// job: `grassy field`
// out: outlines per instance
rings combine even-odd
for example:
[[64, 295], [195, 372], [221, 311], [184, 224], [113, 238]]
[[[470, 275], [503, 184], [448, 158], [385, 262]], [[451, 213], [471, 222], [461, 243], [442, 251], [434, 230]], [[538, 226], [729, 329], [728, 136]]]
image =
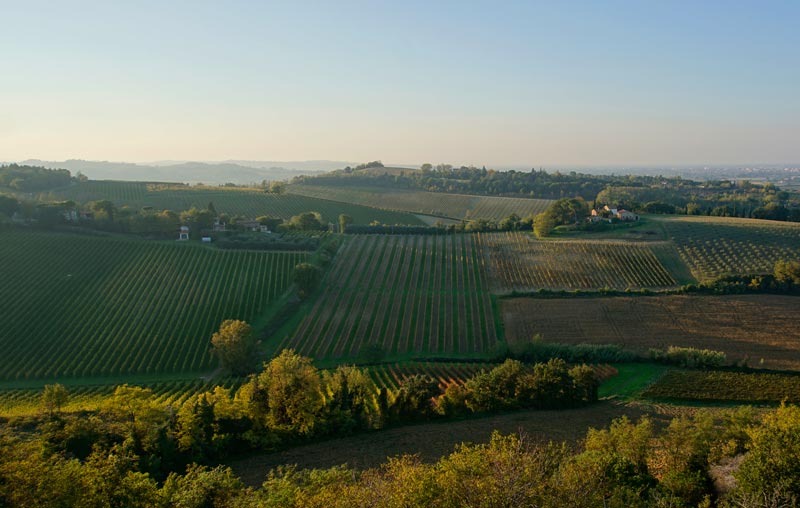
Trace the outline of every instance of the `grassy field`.
[[663, 288], [676, 286], [676, 280], [661, 263], [649, 243], [575, 240], [567, 241], [538, 241], [528, 233], [516, 232], [478, 234], [477, 239], [486, 259], [493, 292], [506, 293], [513, 291], [527, 292], [542, 288], [549, 289], [589, 289], [610, 288], [614, 289]]
[[0, 342], [4, 347], [0, 359], [0, 380], [14, 380], [202, 371], [214, 367], [208, 351], [210, 337], [224, 319], [257, 320], [288, 287], [294, 265], [307, 257], [304, 253], [287, 252], [217, 251], [197, 244], [137, 241], [114, 238], [10, 231], [2, 230], [0, 234], [0, 301]]
[[375, 220], [388, 224], [424, 225], [423, 221], [409, 213], [398, 212], [298, 195], [278, 195], [265, 193], [260, 189], [233, 187], [209, 187], [137, 182], [89, 181], [75, 184], [69, 187], [48, 193], [40, 194], [38, 198], [46, 200], [62, 200], [69, 199], [82, 203], [104, 199], [110, 200], [118, 206], [126, 205], [136, 209], [148, 206], [158, 210], [165, 209], [180, 211], [193, 207], [204, 208], [211, 202], [218, 212], [244, 216], [252, 218], [264, 215], [286, 219], [303, 212], [312, 211], [319, 212], [327, 222], [336, 222], [340, 213], [350, 215], [356, 224], [368, 224]]
[[698, 280], [706, 280], [729, 274], [746, 274], [771, 273], [777, 260], [795, 260], [800, 258], [800, 224], [793, 223], [748, 219], [701, 217], [670, 217], [663, 219], [663, 224], [669, 236], [677, 247], [683, 260]]
[[777, 403], [784, 401], [796, 404], [800, 401], [800, 374], [774, 373], [752, 373], [717, 371], [702, 371], [670, 370], [656, 382], [643, 391], [642, 396], [648, 398], [686, 400], [706, 402]]
[[726, 352], [730, 361], [748, 359], [750, 366], [780, 369], [800, 369], [800, 329], [797, 325], [797, 310], [800, 306], [800, 297], [765, 295], [702, 296], [691, 295], [550, 299], [526, 298], [502, 299], [500, 307], [505, 327], [505, 337], [510, 345], [526, 342], [539, 333], [545, 341], [563, 343], [621, 344], [630, 349], [646, 353], [649, 348], [665, 348], [671, 345], [676, 346], [706, 348]]
[[457, 219], [475, 219], [479, 218], [499, 220], [514, 213], [521, 217], [542, 212], [551, 202], [551, 200], [481, 196], [379, 188], [336, 186], [291, 185], [288, 192], [294, 194], [389, 209]]
[[377, 346], [390, 358], [408, 358], [418, 355], [471, 356], [485, 354], [498, 342], [491, 298], [477, 245], [471, 235], [441, 236], [374, 236], [351, 236], [323, 282], [324, 290], [314, 306], [298, 327], [281, 345], [320, 360], [356, 358], [365, 345]]

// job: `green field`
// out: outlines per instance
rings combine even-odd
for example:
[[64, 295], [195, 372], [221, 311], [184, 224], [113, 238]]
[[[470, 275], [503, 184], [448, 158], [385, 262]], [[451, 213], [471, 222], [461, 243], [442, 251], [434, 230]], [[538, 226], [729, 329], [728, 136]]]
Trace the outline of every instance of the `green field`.
[[377, 346], [390, 358], [408, 357], [412, 355], [478, 355], [488, 352], [497, 342], [497, 338], [493, 307], [478, 247], [472, 235], [428, 236], [351, 236], [323, 282], [324, 290], [313, 308], [282, 345], [319, 360], [355, 358], [366, 344]]
[[755, 373], [716, 371], [700, 371], [670, 370], [641, 394], [645, 397], [656, 399], [672, 399], [714, 402], [755, 402], [778, 403], [784, 401], [791, 403], [800, 403], [800, 375], [781, 373]]
[[772, 273], [776, 260], [800, 260], [800, 224], [762, 220], [706, 217], [671, 217], [663, 219], [663, 224], [668, 234], [678, 248], [681, 257], [698, 280], [706, 280], [729, 274], [761, 274]]
[[286, 219], [303, 212], [314, 211], [321, 213], [325, 221], [336, 222], [340, 214], [350, 215], [356, 224], [368, 224], [375, 220], [388, 224], [424, 225], [422, 221], [411, 214], [297, 195], [278, 195], [266, 193], [259, 189], [232, 187], [185, 186], [181, 185], [134, 182], [102, 181], [79, 182], [67, 188], [37, 195], [39, 199], [48, 201], [69, 199], [81, 203], [104, 199], [110, 200], [118, 206], [129, 206], [137, 209], [148, 206], [158, 210], [169, 209], [175, 211], [187, 210], [192, 207], [205, 208], [212, 202], [218, 212], [253, 218], [264, 215]]
[[677, 281], [661, 263], [652, 249], [653, 244], [642, 242], [600, 241], [572, 240], [567, 241], [537, 240], [530, 234], [519, 232], [500, 233], [478, 233], [477, 238], [489, 269], [492, 289], [500, 294], [513, 291], [528, 292], [543, 288], [550, 289], [584, 290], [606, 288], [614, 289], [663, 288], [674, 287]]
[[293, 267], [308, 255], [294, 252], [278, 253], [244, 251], [228, 252], [189, 243], [132, 241], [124, 239], [1, 230], [0, 235], [0, 299], [4, 302], [0, 309], [0, 338], [4, 351], [0, 359], [0, 379], [8, 380], [185, 372], [193, 372], [211, 369], [214, 364], [208, 350], [210, 336], [224, 319], [257, 320], [288, 287]]
[[292, 194], [389, 209], [456, 219], [486, 219], [499, 220], [514, 213], [521, 217], [537, 214], [545, 210], [552, 201], [541, 199], [514, 198], [443, 193], [378, 188], [338, 186], [291, 185], [288, 191]]

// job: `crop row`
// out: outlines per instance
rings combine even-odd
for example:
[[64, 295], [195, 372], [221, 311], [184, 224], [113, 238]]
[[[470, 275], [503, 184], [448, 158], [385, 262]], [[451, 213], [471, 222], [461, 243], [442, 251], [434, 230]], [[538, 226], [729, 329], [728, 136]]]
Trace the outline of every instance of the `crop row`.
[[771, 273], [777, 260], [800, 259], [800, 224], [744, 219], [682, 218], [663, 221], [667, 230], [676, 245], [683, 260], [691, 269], [696, 278], [703, 280], [712, 279], [723, 275], [742, 274]]
[[[216, 386], [220, 386], [230, 389], [235, 389], [242, 383], [240, 378], [228, 378], [227, 379], [210, 381], [202, 379], [165, 381], [148, 383], [128, 383], [150, 389], [154, 393], [156, 403], [178, 407], [193, 395], [207, 391], [213, 391]], [[11, 390], [0, 390], [0, 416], [17, 416], [33, 414], [41, 411], [41, 399], [42, 389], [15, 389]], [[98, 409], [113, 393], [117, 385], [111, 384], [103, 384], [68, 387], [68, 401], [62, 410], [69, 411], [92, 411]]]
[[800, 375], [795, 374], [730, 372], [726, 371], [683, 371], [675, 370], [668, 372], [643, 392], [643, 396], [656, 399], [675, 399], [713, 401], [757, 402], [781, 402], [800, 403]]
[[479, 244], [487, 259], [493, 289], [500, 292], [525, 291], [540, 289], [595, 289], [607, 287], [613, 289], [670, 287], [676, 285], [674, 278], [660, 262], [647, 244], [593, 241], [539, 241], [524, 233], [518, 232], [478, 234]]
[[551, 200], [485, 196], [398, 190], [379, 188], [359, 188], [336, 186], [327, 187], [307, 185], [292, 185], [289, 191], [294, 194], [395, 210], [459, 219], [488, 219], [499, 220], [514, 213], [522, 217], [542, 212], [550, 204]]
[[4, 303], [0, 310], [0, 341], [4, 346], [4, 353], [0, 359], [0, 379], [23, 379], [196, 371], [210, 368], [213, 362], [208, 352], [209, 337], [224, 319], [251, 320], [262, 313], [288, 287], [293, 267], [307, 255], [301, 253], [233, 252], [217, 251], [194, 245], [31, 233], [1, 232], [0, 253], [4, 262], [0, 268], [0, 297]]
[[412, 353], [468, 354], [488, 351], [497, 341], [491, 300], [480, 255], [472, 235], [440, 236], [357, 236], [350, 238], [323, 282], [324, 292], [293, 334], [284, 341], [284, 345], [316, 359], [351, 358], [358, 356], [366, 345], [380, 350], [391, 358]]

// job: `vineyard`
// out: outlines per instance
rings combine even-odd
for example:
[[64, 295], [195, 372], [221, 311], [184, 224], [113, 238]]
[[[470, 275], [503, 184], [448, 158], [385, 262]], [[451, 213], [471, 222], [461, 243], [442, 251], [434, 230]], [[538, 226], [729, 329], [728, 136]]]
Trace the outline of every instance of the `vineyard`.
[[668, 296], [551, 299], [517, 298], [504, 300], [500, 305], [508, 345], [523, 344], [539, 333], [544, 341], [560, 343], [620, 344], [629, 349], [646, 354], [650, 348], [664, 349], [670, 346], [703, 348], [726, 352], [730, 362], [746, 360], [753, 366], [776, 369], [800, 369], [800, 329], [797, 325], [798, 298], [790, 296], [764, 295], [707, 296], [674, 295]]
[[69, 199], [81, 203], [104, 199], [110, 200], [118, 206], [128, 205], [134, 208], [151, 207], [157, 210], [167, 209], [181, 211], [194, 207], [203, 209], [212, 203], [218, 212], [253, 218], [264, 215], [286, 219], [303, 212], [314, 211], [319, 212], [327, 222], [336, 222], [340, 214], [350, 215], [356, 224], [368, 224], [375, 220], [388, 224], [399, 224], [422, 225], [420, 220], [412, 214], [379, 209], [303, 196], [270, 194], [258, 189], [225, 187], [207, 187], [135, 182], [88, 181], [76, 184], [60, 191], [42, 194], [39, 198], [45, 200]]
[[776, 260], [800, 260], [800, 224], [748, 219], [682, 217], [666, 219], [663, 223], [669, 235], [677, 246], [683, 260], [690, 268], [697, 279], [706, 280], [729, 274], [747, 274], [772, 273]]
[[[209, 381], [200, 379], [188, 380], [177, 380], [148, 383], [127, 383], [132, 386], [139, 386], [150, 389], [154, 393], [156, 403], [166, 406], [171, 405], [177, 408], [193, 395], [208, 391], [213, 391], [216, 386], [234, 390], [241, 384], [242, 380], [235, 378]], [[6, 417], [38, 414], [42, 411], [40, 404], [42, 389], [30, 389], [0, 390], [0, 416]], [[68, 403], [62, 408], [66, 412], [89, 411], [97, 410], [114, 391], [117, 385], [110, 384], [71, 386], [67, 387], [69, 395]]]
[[377, 347], [389, 357], [395, 358], [415, 354], [475, 355], [487, 352], [498, 342], [492, 304], [478, 247], [471, 235], [439, 236], [375, 236], [351, 237], [323, 282], [324, 292], [293, 334], [286, 338], [283, 345], [315, 359], [352, 358], [358, 356], [364, 346]]
[[778, 403], [784, 401], [795, 404], [800, 402], [800, 375], [794, 374], [729, 372], [723, 371], [690, 371], [670, 370], [642, 393], [643, 397], [658, 399], [676, 399], [715, 402], [767, 402]]
[[517, 232], [498, 233], [478, 234], [477, 239], [486, 258], [493, 290], [501, 293], [531, 291], [542, 288], [551, 289], [588, 289], [609, 288], [616, 289], [639, 288], [662, 288], [676, 286], [676, 281], [654, 254], [649, 243], [598, 241], [538, 241], [528, 234]]
[[288, 191], [293, 194], [388, 209], [458, 219], [486, 219], [499, 220], [514, 213], [521, 217], [537, 214], [545, 210], [552, 201], [541, 199], [515, 198], [483, 196], [376, 188], [360, 188], [335, 186], [291, 185]]
[[[480, 363], [454, 363], [424, 362], [404, 362], [371, 367], [367, 370], [376, 386], [396, 390], [405, 379], [415, 375], [427, 376], [437, 381], [440, 389], [444, 390], [448, 386], [452, 384], [462, 384], [482, 370], [490, 370], [498, 364]], [[609, 365], [594, 365], [595, 377], [601, 382], [617, 375], [617, 369]]]
[[292, 252], [278, 253], [245, 251], [225, 252], [188, 244], [143, 242], [99, 237], [0, 231], [0, 298], [4, 303], [0, 309], [0, 342], [5, 346], [0, 361], [0, 379], [26, 379], [199, 371], [214, 366], [208, 351], [210, 335], [224, 319], [242, 319], [250, 321], [264, 313], [289, 285], [293, 266], [306, 258], [305, 254]]

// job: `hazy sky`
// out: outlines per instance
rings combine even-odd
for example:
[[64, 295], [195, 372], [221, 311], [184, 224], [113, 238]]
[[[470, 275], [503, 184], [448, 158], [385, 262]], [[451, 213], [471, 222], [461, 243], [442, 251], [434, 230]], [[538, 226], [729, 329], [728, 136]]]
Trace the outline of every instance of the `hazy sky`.
[[328, 159], [364, 161], [472, 163], [478, 165], [570, 165], [800, 162], [800, 1], [689, 1], [485, 2], [401, 1], [345, 2], [143, 1], [49, 2], [0, 0], [0, 160], [77, 158], [136, 161], [171, 159], [210, 160], [237, 159], [286, 160]]

